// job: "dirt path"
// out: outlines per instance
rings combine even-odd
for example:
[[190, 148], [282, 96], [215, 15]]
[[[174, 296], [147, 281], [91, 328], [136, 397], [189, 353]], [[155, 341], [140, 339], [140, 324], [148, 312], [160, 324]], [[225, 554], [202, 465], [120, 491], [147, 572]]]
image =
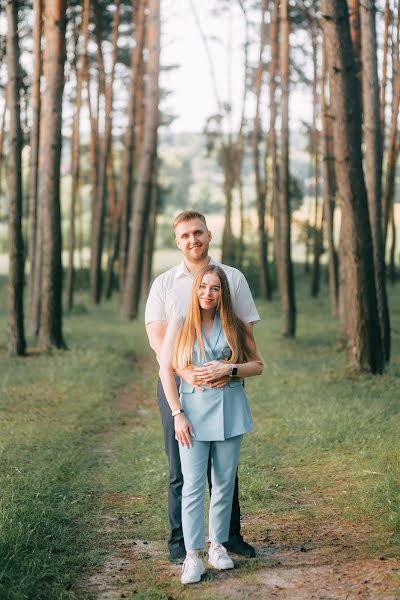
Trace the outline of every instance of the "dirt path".
[[[400, 598], [400, 559], [366, 558], [363, 549], [370, 533], [367, 524], [361, 529], [338, 515], [328, 514], [324, 525], [294, 521], [285, 515], [276, 517], [258, 515], [256, 523], [250, 523], [260, 534], [254, 542], [257, 552], [257, 559], [243, 559], [235, 556], [235, 570], [228, 572], [207, 571], [200, 584], [182, 587], [179, 582], [180, 567], [169, 563], [166, 557], [165, 540], [151, 541], [128, 538], [131, 528], [129, 515], [122, 516], [117, 509], [134, 498], [120, 494], [108, 494], [104, 501], [105, 508], [102, 516], [106, 530], [115, 537], [112, 550], [104, 559], [103, 564], [90, 573], [79, 587], [82, 597], [103, 600], [115, 600], [123, 598], [148, 598], [153, 600], [196, 599], [233, 599], [237, 598], [307, 600], [377, 599], [394, 600]], [[125, 411], [128, 405], [132, 411], [131, 425], [140, 420], [140, 411], [147, 411], [146, 404], [154, 406], [154, 399], [145, 398], [137, 383], [121, 392], [117, 402]], [[109, 461], [110, 453], [105, 435], [104, 445], [98, 451]], [[145, 371], [152, 370], [148, 362], [136, 366]], [[132, 398], [140, 398], [140, 409], [132, 406]]]

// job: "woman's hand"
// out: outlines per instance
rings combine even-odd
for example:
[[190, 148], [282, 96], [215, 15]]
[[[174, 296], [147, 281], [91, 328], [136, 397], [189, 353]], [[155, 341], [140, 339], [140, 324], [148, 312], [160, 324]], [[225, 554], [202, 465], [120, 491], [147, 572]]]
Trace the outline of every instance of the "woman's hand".
[[174, 417], [174, 423], [176, 435], [178, 441], [182, 446], [185, 445], [188, 447], [192, 446], [191, 435], [194, 436], [194, 432], [190, 423], [183, 413], [180, 413]]
[[[219, 381], [228, 377], [229, 377], [231, 370], [231, 366], [229, 362], [223, 361], [212, 361], [207, 363], [206, 363], [201, 367], [197, 367], [193, 369], [196, 376], [200, 380], [202, 384], [206, 385], [210, 385], [216, 383], [220, 388]], [[227, 384], [228, 379], [222, 384], [223, 385]]]

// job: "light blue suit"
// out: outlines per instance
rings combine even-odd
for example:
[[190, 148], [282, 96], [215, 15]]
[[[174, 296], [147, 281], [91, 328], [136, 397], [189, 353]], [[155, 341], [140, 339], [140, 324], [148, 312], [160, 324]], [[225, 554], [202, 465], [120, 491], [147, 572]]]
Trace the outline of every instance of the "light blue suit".
[[[242, 435], [254, 429], [248, 401], [240, 378], [235, 378], [222, 388], [210, 388], [206, 386], [202, 392], [181, 379], [180, 394], [181, 404], [193, 428], [194, 434], [191, 447], [179, 446], [182, 470], [184, 481], [182, 495], [182, 525], [186, 549], [202, 549], [205, 543], [204, 516], [204, 497], [207, 474], [208, 457], [211, 456], [212, 468], [211, 467], [212, 489], [209, 518], [209, 540], [222, 543], [228, 541], [234, 486]], [[203, 336], [206, 354], [203, 362], [199, 356], [197, 340], [194, 349], [195, 364], [201, 365], [205, 362], [227, 359], [229, 349], [218, 314], [216, 315], [209, 341]]]

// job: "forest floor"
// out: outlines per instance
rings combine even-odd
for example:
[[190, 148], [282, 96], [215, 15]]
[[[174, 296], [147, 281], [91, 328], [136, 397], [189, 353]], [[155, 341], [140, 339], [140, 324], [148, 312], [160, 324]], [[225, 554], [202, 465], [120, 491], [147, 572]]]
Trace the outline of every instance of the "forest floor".
[[27, 358], [8, 359], [5, 346], [6, 330], [0, 328], [0, 524], [3, 537], [0, 546], [0, 599], [5, 600], [112, 600], [122, 598], [145, 600], [258, 598], [319, 599], [390, 599], [400, 597], [400, 411], [399, 399], [400, 359], [400, 289], [391, 290], [393, 357], [388, 371], [382, 376], [359, 375], [348, 369], [346, 356], [337, 339], [337, 324], [330, 316], [326, 298], [311, 300], [301, 288], [298, 294], [299, 316], [297, 340], [283, 339], [280, 334], [280, 309], [276, 299], [272, 304], [258, 303], [263, 322], [256, 327], [256, 336], [267, 365], [264, 375], [247, 383], [256, 431], [244, 437], [239, 474], [243, 534], [257, 549], [257, 559], [235, 558], [235, 569], [227, 573], [208, 569], [200, 584], [183, 587], [180, 583], [180, 567], [167, 561], [167, 466], [155, 393], [157, 370], [141, 321], [126, 324], [118, 317], [117, 302], [91, 307], [82, 293], [72, 314], [65, 318], [65, 334], [71, 350], [43, 355], [31, 349]]
[[[104, 498], [104, 508], [100, 516], [104, 527], [114, 538], [112, 552], [82, 582], [80, 588], [85, 596], [102, 600], [118, 600], [122, 598], [141, 598], [172, 600], [176, 598], [214, 599], [221, 598], [273, 598], [305, 600], [316, 599], [395, 599], [400, 597], [400, 558], [388, 558], [385, 554], [371, 557], [368, 550], [376, 532], [370, 531], [368, 521], [354, 521], [341, 515], [339, 511], [327, 511], [323, 523], [294, 518], [289, 510], [279, 514], [270, 514], [267, 506], [264, 514], [246, 514], [243, 520], [243, 530], [250, 529], [257, 532], [256, 537], [247, 537], [255, 546], [258, 555], [254, 560], [232, 555], [236, 566], [233, 571], [219, 572], [209, 567], [200, 584], [185, 587], [178, 585], [181, 567], [168, 562], [165, 540], [132, 539], [132, 522], [140, 515], [124, 509], [139, 499], [126, 494], [109, 492]], [[136, 384], [123, 390], [118, 399], [122, 410], [131, 409], [134, 415], [150, 409], [155, 399], [146, 397]], [[113, 451], [107, 443], [107, 434], [99, 451], [109, 461]], [[315, 495], [312, 501], [313, 508], [324, 503], [324, 499]], [[134, 433], [135, 417], [124, 425]]]
[[[307, 516], [300, 519], [290, 509], [271, 514], [266, 505], [264, 513], [246, 514], [242, 520], [243, 529], [257, 532], [247, 538], [256, 548], [257, 556], [254, 560], [232, 555], [236, 566], [233, 571], [219, 572], [209, 566], [200, 584], [184, 587], [179, 584], [181, 567], [170, 563], [167, 559], [165, 539], [132, 538], [132, 521], [140, 516], [130, 508], [139, 499], [126, 494], [109, 492], [103, 497], [104, 507], [101, 515], [105, 528], [114, 538], [112, 550], [80, 585], [85, 596], [102, 600], [117, 600], [123, 598], [172, 600], [177, 599], [266, 599], [270, 598], [295, 600], [378, 599], [395, 600], [400, 597], [400, 559], [376, 551], [371, 553], [371, 546], [379, 545], [379, 534], [367, 518], [353, 519], [327, 507], [332, 494], [343, 493], [341, 489], [326, 489], [324, 495], [314, 495], [313, 499], [289, 496], [296, 505], [296, 513], [300, 507]], [[141, 416], [152, 412], [155, 399], [135, 384], [124, 389], [117, 398], [117, 404], [123, 412], [132, 414], [125, 424], [133, 434]], [[114, 450], [107, 443], [106, 435], [99, 452], [109, 459]], [[144, 374], [152, 371], [146, 361], [138, 365]], [[320, 513], [316, 522], [311, 512], [316, 510]], [[275, 494], [286, 496], [285, 492], [276, 489]], [[307, 479], [307, 469], [302, 475]]]

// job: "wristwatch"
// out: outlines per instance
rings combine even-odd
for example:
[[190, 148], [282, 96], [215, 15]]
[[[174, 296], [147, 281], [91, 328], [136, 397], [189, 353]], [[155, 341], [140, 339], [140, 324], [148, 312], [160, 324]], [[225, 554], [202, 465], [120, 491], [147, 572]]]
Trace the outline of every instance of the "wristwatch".
[[231, 367], [230, 377], [236, 377], [237, 375], [238, 369], [237, 364], [232, 364]]

